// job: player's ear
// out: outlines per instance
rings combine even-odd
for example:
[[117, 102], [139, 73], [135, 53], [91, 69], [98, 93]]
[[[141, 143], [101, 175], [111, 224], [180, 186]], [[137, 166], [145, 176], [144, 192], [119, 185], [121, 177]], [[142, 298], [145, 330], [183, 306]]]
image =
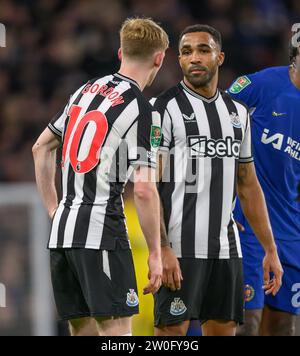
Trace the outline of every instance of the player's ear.
[[225, 54], [224, 52], [220, 52], [218, 56], [218, 66], [222, 66], [224, 62], [225, 58]]
[[164, 60], [165, 56], [165, 52], [157, 52], [154, 57], [154, 65], [155, 67], [159, 67], [160, 68]]
[[121, 62], [122, 60], [122, 50], [123, 49], [119, 48], [118, 53], [118, 57]]

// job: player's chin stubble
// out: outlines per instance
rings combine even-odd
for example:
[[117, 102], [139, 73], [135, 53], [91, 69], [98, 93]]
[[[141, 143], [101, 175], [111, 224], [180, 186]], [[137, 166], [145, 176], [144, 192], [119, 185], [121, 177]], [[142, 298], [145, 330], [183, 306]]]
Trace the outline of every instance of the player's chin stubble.
[[208, 71], [203, 75], [193, 75], [189, 73], [186, 73], [185, 76], [189, 83], [192, 84], [193, 87], [197, 89], [198, 88], [204, 87], [208, 85], [211, 81], [215, 73], [211, 72], [212, 71]]

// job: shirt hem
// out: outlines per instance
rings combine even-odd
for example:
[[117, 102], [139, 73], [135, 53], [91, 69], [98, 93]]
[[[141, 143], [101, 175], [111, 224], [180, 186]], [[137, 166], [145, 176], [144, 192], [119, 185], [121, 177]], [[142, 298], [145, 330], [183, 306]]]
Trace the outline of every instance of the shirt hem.
[[[66, 245], [61, 246], [53, 245], [48, 245], [47, 249], [51, 250], [54, 249], [78, 249], [76, 248], [83, 249], [102, 250], [112, 250], [112, 247], [110, 246], [89, 245], [75, 244]], [[128, 245], [129, 249], [131, 249], [129, 242]]]
[[176, 257], [180, 259], [181, 258], [185, 258], [202, 259], [207, 259], [205, 260], [212, 259], [229, 259], [227, 260], [236, 259], [242, 259], [242, 256], [238, 256], [218, 255], [212, 255], [208, 257], [207, 255], [185, 255], [179, 256], [177, 253]]
[[135, 166], [140, 166], [152, 168], [156, 169], [156, 165], [157, 164], [148, 162], [140, 161], [130, 161], [130, 165]]

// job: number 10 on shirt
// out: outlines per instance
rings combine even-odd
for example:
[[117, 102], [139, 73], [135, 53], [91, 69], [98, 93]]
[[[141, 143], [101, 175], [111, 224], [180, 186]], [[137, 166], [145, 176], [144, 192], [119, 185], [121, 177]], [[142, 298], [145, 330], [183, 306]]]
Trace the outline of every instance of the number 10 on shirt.
[[[106, 116], [99, 111], [94, 110], [87, 113], [82, 117], [76, 128], [75, 126], [82, 109], [80, 106], [74, 105], [70, 108], [69, 115], [69, 122], [67, 126], [64, 140], [62, 156], [62, 167], [64, 167], [67, 149], [70, 142], [69, 156], [71, 165], [75, 172], [84, 174], [90, 171], [97, 166], [100, 160], [100, 152], [108, 130], [108, 124]], [[87, 155], [83, 161], [79, 161], [78, 157], [80, 145], [88, 124], [93, 123], [97, 126]], [[70, 140], [71, 135], [75, 127], [75, 131], [71, 141]]]

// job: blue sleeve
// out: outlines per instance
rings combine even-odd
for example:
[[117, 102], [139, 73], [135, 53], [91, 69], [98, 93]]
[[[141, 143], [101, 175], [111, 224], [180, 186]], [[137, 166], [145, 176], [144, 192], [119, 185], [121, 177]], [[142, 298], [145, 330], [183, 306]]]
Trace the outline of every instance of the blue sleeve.
[[263, 81], [262, 76], [260, 72], [257, 73], [243, 76], [241, 76], [235, 80], [227, 91], [233, 99], [239, 100], [243, 102], [248, 106], [250, 110], [257, 107], [262, 96], [263, 85], [262, 87]]

